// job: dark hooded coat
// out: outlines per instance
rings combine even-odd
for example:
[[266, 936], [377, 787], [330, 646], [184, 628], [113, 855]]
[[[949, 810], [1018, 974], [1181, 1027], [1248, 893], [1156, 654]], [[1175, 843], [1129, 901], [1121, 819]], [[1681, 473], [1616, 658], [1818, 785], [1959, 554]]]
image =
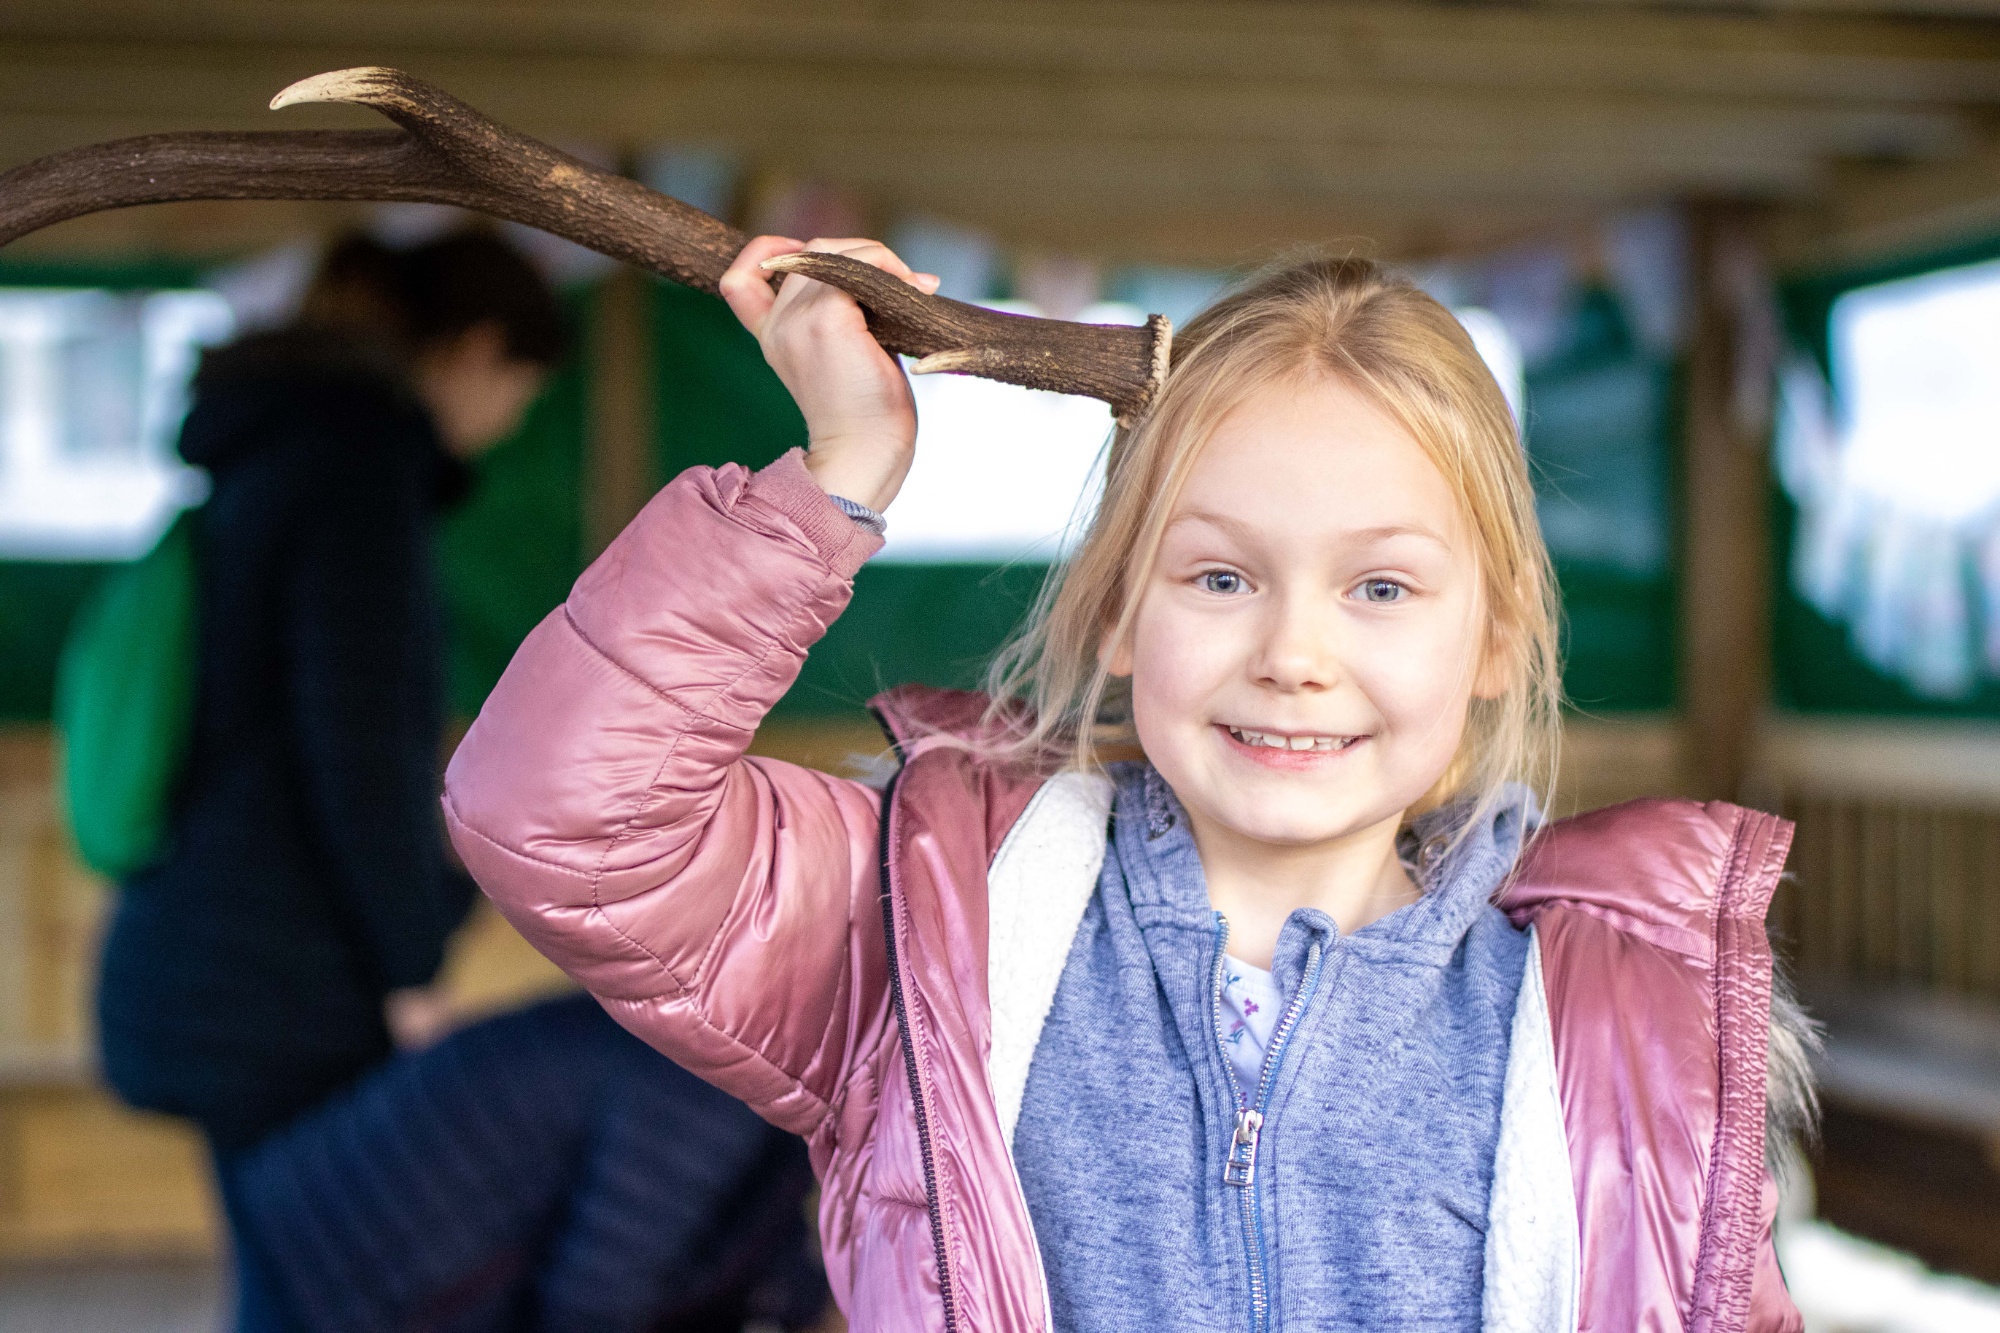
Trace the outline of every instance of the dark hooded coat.
[[446, 861], [434, 804], [443, 706], [441, 607], [432, 547], [439, 509], [466, 490], [468, 472], [445, 452], [428, 414], [396, 374], [334, 337], [291, 332], [249, 338], [206, 359], [179, 445], [184, 459], [209, 471], [214, 488], [200, 518], [198, 699], [190, 757], [179, 789], [166, 857], [123, 884], [102, 959], [99, 1005], [105, 1074], [133, 1105], [194, 1118], [223, 1149], [249, 1144], [346, 1084], [390, 1053], [382, 1002], [389, 991], [431, 981], [474, 890]]

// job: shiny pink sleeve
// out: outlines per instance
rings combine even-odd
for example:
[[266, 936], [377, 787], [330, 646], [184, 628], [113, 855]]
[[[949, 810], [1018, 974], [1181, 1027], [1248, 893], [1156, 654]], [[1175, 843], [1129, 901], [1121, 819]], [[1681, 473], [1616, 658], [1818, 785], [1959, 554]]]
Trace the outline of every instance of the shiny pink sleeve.
[[787, 1129], [808, 1134], [826, 1117], [859, 1041], [883, 1024], [887, 986], [878, 901], [878, 794], [865, 785], [744, 753], [764, 715], [794, 681], [807, 651], [849, 601], [853, 572], [881, 544], [832, 505], [793, 453], [754, 475], [739, 467], [690, 469], [661, 491], [524, 642], [449, 765], [443, 797], [448, 830], [467, 867], [510, 922], [638, 1036]]

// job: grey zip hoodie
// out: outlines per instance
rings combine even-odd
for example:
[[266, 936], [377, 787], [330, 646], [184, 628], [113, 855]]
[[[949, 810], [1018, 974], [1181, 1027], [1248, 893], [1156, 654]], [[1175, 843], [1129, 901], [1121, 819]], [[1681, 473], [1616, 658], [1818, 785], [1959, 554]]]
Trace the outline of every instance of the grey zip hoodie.
[[[1282, 930], [1271, 969], [1289, 1001], [1268, 1050], [1262, 1088], [1238, 1088], [1219, 1041], [1217, 991], [1227, 926], [1212, 909], [1185, 813], [1154, 769], [1117, 764], [1112, 836], [1097, 891], [1082, 920], [1033, 1060], [1014, 1146], [1048, 1276], [1055, 1327], [1065, 1333], [1159, 1333], [1163, 1330], [1476, 1330], [1480, 1327], [1486, 1220], [1512, 1019], [1530, 942], [1491, 904], [1536, 817], [1525, 794], [1506, 803], [1425, 874], [1422, 899], [1347, 937], [1318, 910], [1295, 911]], [[1436, 839], [1440, 820], [1418, 832]]]

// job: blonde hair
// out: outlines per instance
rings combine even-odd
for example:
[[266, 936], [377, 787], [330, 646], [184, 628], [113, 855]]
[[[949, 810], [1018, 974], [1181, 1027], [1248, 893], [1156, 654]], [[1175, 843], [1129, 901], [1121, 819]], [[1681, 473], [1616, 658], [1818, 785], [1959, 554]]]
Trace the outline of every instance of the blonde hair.
[[1128, 633], [1170, 515], [1196, 457], [1229, 411], [1258, 391], [1317, 374], [1332, 375], [1370, 397], [1417, 441], [1452, 487], [1472, 530], [1489, 630], [1484, 652], [1504, 655], [1509, 684], [1495, 699], [1474, 698], [1456, 757], [1419, 809], [1469, 800], [1482, 810], [1492, 807], [1506, 782], [1525, 782], [1546, 800], [1554, 766], [1560, 702], [1556, 592], [1518, 432], [1507, 401], [1456, 317], [1422, 290], [1363, 259], [1295, 261], [1258, 275], [1196, 316], [1173, 342], [1171, 369], [1146, 417], [1113, 436], [1102, 498], [1076, 552], [1052, 571], [1023, 627], [989, 668], [988, 748], [1017, 761], [1086, 770], [1099, 768], [1104, 751], [1136, 748], [1127, 683], [1106, 673], [1099, 650]]

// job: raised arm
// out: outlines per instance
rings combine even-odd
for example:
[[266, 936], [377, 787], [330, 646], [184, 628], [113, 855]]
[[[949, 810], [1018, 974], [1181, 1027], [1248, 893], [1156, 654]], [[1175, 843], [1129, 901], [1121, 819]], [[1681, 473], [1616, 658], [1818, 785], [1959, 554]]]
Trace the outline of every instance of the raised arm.
[[848, 602], [853, 573], [881, 541], [833, 504], [832, 494], [880, 511], [894, 498], [913, 456], [917, 423], [907, 378], [869, 333], [863, 310], [843, 291], [794, 275], [774, 295], [765, 266], [808, 250], [837, 252], [927, 292], [937, 286], [877, 243], [758, 237], [740, 251], [717, 285], [801, 407], [811, 444], [761, 471], [692, 469], [664, 490], [585, 574], [567, 602], [525, 642], [454, 759], [447, 777], [447, 818], [465, 863], [514, 924], [639, 1035], [786, 1128], [808, 1134], [826, 1117], [861, 1042], [886, 1030], [887, 983], [878, 911], [877, 798], [872, 788], [743, 755], [759, 723], [796, 677], [806, 652]]
[[834, 506], [794, 452], [754, 475], [739, 467], [691, 469], [665, 488], [581, 578], [572, 593], [525, 641], [451, 762], [444, 800], [451, 837], [476, 879], [517, 928], [642, 1038], [787, 1129], [810, 1134], [836, 1094], [854, 1042], [880, 1026], [887, 997], [878, 907], [878, 794], [862, 784], [743, 754], [765, 713], [795, 679], [806, 652], [848, 602], [853, 572], [880, 543]]

